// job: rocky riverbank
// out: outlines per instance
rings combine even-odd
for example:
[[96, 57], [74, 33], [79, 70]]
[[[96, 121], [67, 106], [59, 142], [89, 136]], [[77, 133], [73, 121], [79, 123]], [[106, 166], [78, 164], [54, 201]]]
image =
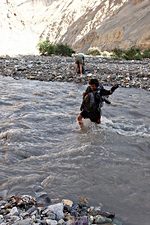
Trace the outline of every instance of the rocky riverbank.
[[[45, 81], [75, 82], [81, 82], [80, 76], [75, 73], [74, 61], [74, 57], [46, 56], [25, 56], [11, 57], [0, 57], [0, 75], [5, 76], [10, 76], [16, 79], [21, 79], [19, 78], [27, 79]], [[118, 60], [96, 57], [85, 57], [85, 74], [82, 79], [83, 80], [87, 81], [89, 78], [94, 77], [98, 78], [104, 85], [111, 85], [115, 83], [119, 83], [123, 87], [132, 87], [145, 89], [150, 91], [150, 60], [139, 61], [131, 60], [133, 61]]]
[[80, 197], [79, 201], [76, 203], [68, 199], [64, 199], [58, 202], [58, 200], [54, 202], [50, 199], [46, 193], [42, 191], [35, 197], [29, 196], [31, 195], [11, 196], [4, 200], [1, 196], [0, 201], [0, 224], [3, 225], [90, 225], [94, 224], [117, 225], [122, 225], [122, 222], [115, 218], [115, 214], [110, 212], [102, 211], [100, 206], [97, 207], [89, 206], [86, 197]]

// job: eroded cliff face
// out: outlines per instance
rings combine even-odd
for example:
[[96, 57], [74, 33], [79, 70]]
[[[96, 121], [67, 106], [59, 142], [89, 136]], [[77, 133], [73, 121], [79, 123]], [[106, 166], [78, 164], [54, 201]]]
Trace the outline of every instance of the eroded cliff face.
[[[125, 4], [120, 8], [118, 12], [109, 18], [108, 20], [104, 21], [98, 29], [95, 29], [82, 38], [78, 43], [75, 43], [75, 47], [78, 48], [78, 45], [82, 46], [84, 45], [87, 49], [88, 46], [93, 47], [97, 47], [102, 50], [106, 50], [104, 49], [110, 50], [116, 48], [121, 48], [125, 49], [130, 47], [135, 46], [139, 47], [143, 49], [150, 48], [150, 7], [149, 1], [135, 0], [131, 0]], [[84, 43], [86, 43], [87, 46], [85, 46]]]
[[149, 0], [101, 0], [103, 1], [95, 0], [96, 1], [90, 0], [33, 0], [1, 0], [0, 5], [0, 52], [3, 53], [9, 54], [13, 52], [21, 54], [37, 54], [37, 44], [40, 39], [44, 40], [47, 38], [54, 43], [61, 42], [69, 44], [77, 51], [87, 51], [90, 47], [98, 48], [101, 50], [110, 50], [116, 47], [127, 48], [134, 45], [143, 48], [150, 48], [150, 7]]

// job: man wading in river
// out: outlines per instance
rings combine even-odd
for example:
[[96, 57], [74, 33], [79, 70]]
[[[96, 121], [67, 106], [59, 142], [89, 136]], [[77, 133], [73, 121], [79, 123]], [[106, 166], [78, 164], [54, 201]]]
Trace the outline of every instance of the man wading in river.
[[80, 110], [81, 110], [81, 113], [78, 115], [77, 120], [81, 128], [83, 127], [83, 118], [85, 119], [87, 118], [91, 120], [91, 122], [96, 122], [94, 123], [100, 124], [101, 120], [101, 109], [103, 105], [103, 102], [105, 102], [108, 104], [110, 104], [109, 100], [105, 97], [109, 95], [110, 95], [117, 89], [119, 85], [117, 84], [115, 85], [109, 90], [104, 89], [104, 88], [99, 82], [97, 79], [92, 79], [89, 81], [89, 85], [86, 90], [83, 94], [83, 99]]

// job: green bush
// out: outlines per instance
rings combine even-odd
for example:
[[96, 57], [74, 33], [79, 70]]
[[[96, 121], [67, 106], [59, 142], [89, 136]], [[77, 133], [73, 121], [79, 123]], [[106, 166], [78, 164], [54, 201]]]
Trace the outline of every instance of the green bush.
[[56, 44], [55, 49], [55, 54], [58, 55], [66, 56], [70, 56], [74, 53], [76, 52], [72, 49], [66, 44], [65, 45], [61, 43], [57, 43], [59, 44]]
[[125, 55], [122, 57], [125, 58], [127, 60], [133, 60], [140, 59], [141, 60], [142, 59], [142, 55], [140, 49], [138, 48], [131, 47], [131, 48], [125, 51]]
[[48, 55], [51, 56], [49, 55], [55, 54], [55, 46], [52, 44], [50, 42], [47, 48], [47, 55]]
[[76, 52], [72, 49], [66, 44], [59, 43], [57, 44], [56, 45], [51, 43], [47, 40], [45, 41], [43, 41], [39, 42], [38, 46], [39, 52], [43, 55], [50, 55], [54, 54], [55, 55], [70, 56], [74, 53]]
[[112, 52], [112, 57], [118, 59], [123, 58], [124, 53], [122, 49], [119, 49], [115, 48]]
[[143, 51], [138, 48], [134, 47], [132, 47], [126, 50], [118, 49], [117, 48], [113, 50], [113, 52], [112, 57], [116, 59], [120, 59], [133, 60], [141, 60], [145, 58], [150, 58], [150, 49], [145, 50]]
[[143, 53], [143, 58], [150, 58], [150, 49], [146, 49], [148, 50], [144, 50]]
[[41, 41], [38, 43], [38, 47], [39, 51], [42, 55], [47, 55], [48, 53], [48, 48], [50, 44], [48, 40], [44, 40], [46, 41]]

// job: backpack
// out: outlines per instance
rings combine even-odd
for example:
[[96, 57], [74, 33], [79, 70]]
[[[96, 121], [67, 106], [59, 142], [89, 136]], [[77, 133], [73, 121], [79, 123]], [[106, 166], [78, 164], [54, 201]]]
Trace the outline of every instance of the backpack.
[[112, 104], [111, 103], [108, 99], [108, 96], [102, 96], [101, 93], [102, 88], [103, 90], [103, 85], [100, 84], [95, 92], [92, 92], [91, 88], [88, 86], [85, 92], [85, 94], [80, 108], [81, 112], [83, 109], [89, 112], [100, 111], [104, 104], [104, 102], [108, 104]]
[[98, 95], [97, 91], [95, 92], [90, 92], [85, 96], [81, 105], [81, 110], [83, 110], [83, 109], [89, 112], [100, 111], [100, 110], [103, 105], [103, 100], [102, 96]]

